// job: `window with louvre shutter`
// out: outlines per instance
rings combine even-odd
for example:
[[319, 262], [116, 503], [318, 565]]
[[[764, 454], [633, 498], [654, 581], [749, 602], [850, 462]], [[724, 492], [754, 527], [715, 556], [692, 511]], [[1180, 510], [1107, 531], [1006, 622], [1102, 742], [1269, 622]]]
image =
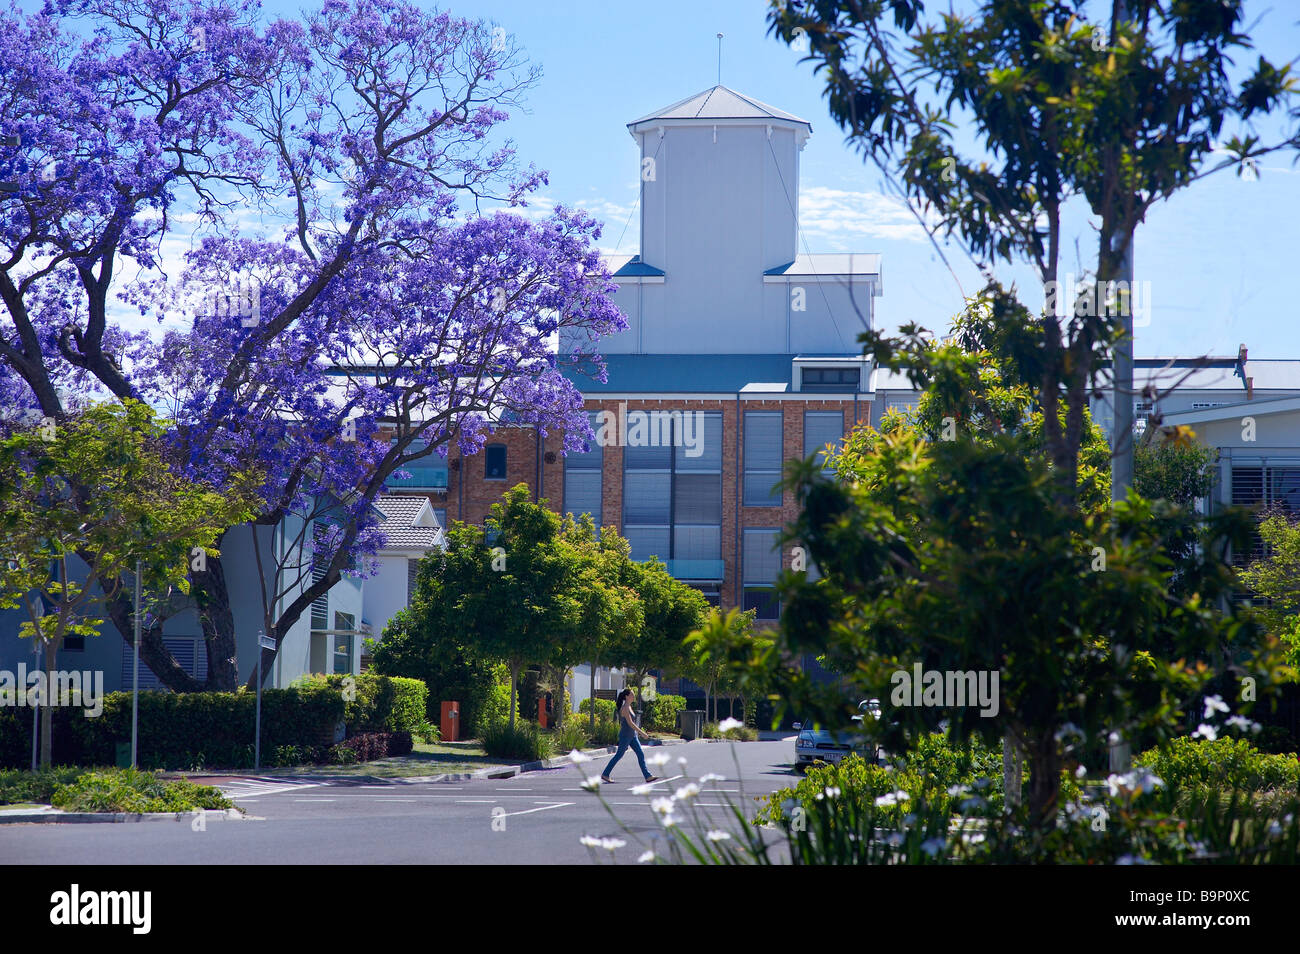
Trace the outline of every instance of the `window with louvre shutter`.
[[743, 501], [746, 506], [781, 506], [782, 493], [774, 486], [780, 481], [783, 458], [783, 412], [745, 412], [743, 444], [744, 464]]

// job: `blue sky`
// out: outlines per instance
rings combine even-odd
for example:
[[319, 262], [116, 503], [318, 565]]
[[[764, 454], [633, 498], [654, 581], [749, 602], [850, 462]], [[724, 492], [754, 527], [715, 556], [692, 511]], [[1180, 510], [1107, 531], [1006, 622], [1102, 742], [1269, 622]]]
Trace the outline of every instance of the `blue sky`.
[[[801, 156], [801, 207], [803, 236], [812, 251], [874, 251], [883, 254], [884, 295], [878, 301], [878, 322], [887, 327], [914, 320], [929, 328], [944, 328], [961, 303], [961, 292], [907, 210], [887, 195], [878, 171], [851, 150], [825, 110], [821, 82], [790, 48], [768, 36], [762, 0], [658, 0], [653, 4], [591, 0], [459, 0], [446, 6], [457, 15], [493, 20], [513, 35], [545, 75], [528, 97], [529, 113], [512, 118], [508, 128], [523, 156], [551, 172], [546, 199], [585, 206], [606, 222], [603, 248], [637, 252], [637, 151], [624, 125], [641, 115], [712, 86], [717, 81], [717, 32], [723, 32], [722, 83], [811, 121], [814, 133]], [[1300, 172], [1288, 154], [1264, 161], [1259, 179], [1251, 183], [1224, 171], [1152, 210], [1138, 234], [1134, 272], [1150, 284], [1151, 323], [1136, 332], [1137, 355], [1234, 353], [1244, 341], [1254, 357], [1300, 357], [1300, 313], [1290, 281], [1300, 269]], [[1300, 53], [1300, 3], [1247, 3], [1257, 50], [1278, 62]], [[980, 286], [979, 274], [958, 247], [947, 253], [967, 294]], [[1094, 260], [1095, 240], [1083, 221], [1075, 232], [1084, 266]], [[1027, 270], [1003, 269], [999, 277], [1028, 285], [1033, 278]], [[271, 3], [267, 12], [299, 8]]]
[[[957, 245], [946, 250], [957, 280], [937, 257], [911, 213], [887, 193], [877, 170], [849, 148], [825, 111], [820, 81], [794, 51], [767, 35], [763, 0], [658, 0], [653, 4], [600, 0], [459, 0], [443, 5], [457, 15], [491, 20], [511, 33], [544, 75], [528, 96], [528, 112], [513, 117], [506, 127], [523, 157], [551, 173], [540, 202], [583, 206], [606, 223], [600, 245], [607, 251], [637, 252], [637, 152], [625, 123], [715, 84], [718, 70], [716, 33], [723, 32], [722, 83], [809, 120], [814, 132], [801, 157], [801, 241], [812, 251], [881, 252], [885, 294], [877, 302], [877, 322], [890, 329], [910, 320], [932, 329], [944, 329], [963, 298], [982, 284], [977, 271]], [[1300, 357], [1300, 314], [1290, 282], [1300, 268], [1300, 170], [1289, 153], [1264, 160], [1257, 182], [1223, 171], [1152, 210], [1137, 236], [1135, 275], [1149, 284], [1150, 322], [1136, 331], [1137, 355], [1235, 354], [1239, 343], [1248, 344], [1253, 357]], [[1247, 21], [1259, 52], [1278, 63], [1300, 52], [1300, 2], [1247, 2]], [[1075, 216], [1062, 271], [1080, 273], [1095, 259], [1095, 239], [1084, 216]], [[998, 277], [1032, 288], [1034, 276], [1026, 269], [1002, 268]], [[269, 1], [267, 16], [290, 16], [309, 4]]]

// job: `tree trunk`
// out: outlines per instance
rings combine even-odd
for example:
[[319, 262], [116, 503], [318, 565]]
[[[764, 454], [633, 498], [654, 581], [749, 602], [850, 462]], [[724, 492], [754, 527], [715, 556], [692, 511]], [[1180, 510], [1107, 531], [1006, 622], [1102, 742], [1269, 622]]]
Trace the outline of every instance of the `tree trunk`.
[[41, 695], [40, 723], [40, 765], [42, 769], [50, 769], [52, 760], [52, 719], [54, 707], [52, 697], [57, 650], [54, 641], [47, 641], [45, 647], [44, 657], [45, 685]]
[[206, 572], [194, 576], [193, 592], [198, 604], [198, 613], [203, 632], [208, 661], [208, 679], [204, 688], [211, 691], [234, 692], [239, 684], [238, 654], [233, 613], [231, 609], [229, 591], [221, 557], [208, 557]]
[[1061, 765], [1057, 742], [1053, 731], [1049, 729], [1030, 739], [1027, 747], [1030, 766], [1029, 820], [1030, 827], [1044, 833], [1055, 827], [1057, 807], [1059, 797]]
[[[182, 668], [162, 641], [162, 621], [147, 627], [143, 627], [140, 651], [141, 660], [158, 678], [166, 687], [174, 692], [191, 692], [202, 691], [206, 685], [194, 678]], [[110, 592], [116, 588], [118, 592], [114, 598], [106, 602], [106, 614], [128, 646], [133, 646], [134, 620], [133, 598], [128, 595], [130, 587], [116, 587], [116, 581], [101, 577], [100, 582], [102, 591]]]

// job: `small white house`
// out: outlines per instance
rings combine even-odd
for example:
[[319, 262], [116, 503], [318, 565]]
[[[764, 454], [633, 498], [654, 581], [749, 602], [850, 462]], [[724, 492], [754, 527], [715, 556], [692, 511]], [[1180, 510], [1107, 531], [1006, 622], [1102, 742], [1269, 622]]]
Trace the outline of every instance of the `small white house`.
[[408, 606], [413, 597], [419, 561], [430, 551], [444, 547], [445, 513], [435, 509], [427, 496], [388, 495], [377, 498], [374, 505], [385, 515], [380, 527], [386, 538], [385, 546], [377, 553], [378, 571], [363, 582], [362, 618], [376, 636], [380, 636], [388, 622], [397, 612]]

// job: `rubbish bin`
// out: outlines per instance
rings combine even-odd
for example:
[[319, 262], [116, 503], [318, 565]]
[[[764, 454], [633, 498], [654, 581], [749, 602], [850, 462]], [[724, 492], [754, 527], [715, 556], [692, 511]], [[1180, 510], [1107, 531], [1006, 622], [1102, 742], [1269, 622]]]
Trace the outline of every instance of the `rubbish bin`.
[[678, 714], [678, 726], [680, 735], [685, 739], [692, 740], [699, 738], [702, 734], [703, 720], [704, 713], [699, 710], [680, 710]]

